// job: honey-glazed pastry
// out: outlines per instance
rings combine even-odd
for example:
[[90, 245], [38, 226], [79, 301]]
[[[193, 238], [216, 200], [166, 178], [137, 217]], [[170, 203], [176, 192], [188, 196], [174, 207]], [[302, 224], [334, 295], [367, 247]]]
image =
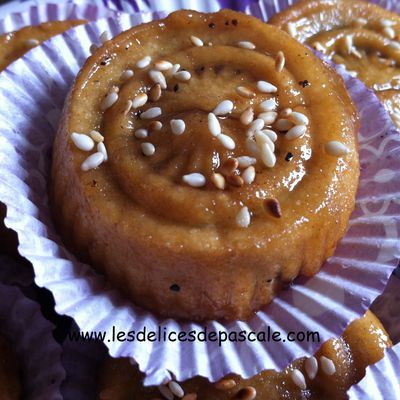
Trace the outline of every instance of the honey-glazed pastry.
[[359, 0], [305, 0], [297, 3], [272, 17], [268, 22], [285, 30], [302, 43], [306, 43], [331, 58], [335, 63], [344, 65], [349, 72], [364, 82], [368, 87], [373, 89], [385, 107], [389, 112], [395, 124], [400, 127], [400, 16], [377, 5]]
[[0, 391], [2, 400], [20, 400], [22, 391], [21, 392], [20, 372], [18, 363], [15, 354], [11, 351], [11, 347], [9, 342], [0, 333]]
[[86, 22], [82, 20], [69, 20], [67, 21], [53, 21], [34, 26], [28, 26], [13, 32], [6, 33], [0, 36], [0, 71], [4, 70], [11, 63], [24, 55], [27, 51], [54, 36], [60, 34], [73, 27]]
[[57, 224], [64, 241], [83, 261], [88, 261], [137, 304], [165, 316], [193, 319], [243, 319], [270, 302], [280, 285], [289, 283], [300, 274], [312, 276], [332, 253], [344, 233], [355, 202], [359, 171], [357, 146], [358, 116], [341, 78], [307, 49], [284, 32], [253, 17], [229, 10], [205, 14], [192, 11], [179, 11], [162, 20], [134, 27], [109, 41], [90, 57], [80, 72], [65, 105], [61, 124], [54, 143], [52, 169], [51, 202]]
[[142, 383], [143, 376], [136, 367], [132, 366], [126, 358], [113, 359], [109, 358], [104, 362], [99, 378], [98, 400], [139, 400], [184, 398], [186, 400], [227, 400], [240, 399], [251, 400], [255, 399], [266, 400], [298, 400], [302, 399], [315, 400], [341, 400], [347, 398], [346, 393], [351, 386], [361, 380], [364, 375], [367, 366], [375, 363], [383, 357], [384, 349], [391, 346], [391, 341], [382, 325], [375, 315], [368, 311], [365, 316], [351, 323], [340, 338], [330, 340], [322, 345], [314, 357], [298, 359], [281, 372], [267, 370], [262, 372], [250, 379], [243, 379], [237, 376], [228, 376], [213, 385], [204, 378], [197, 377], [181, 383], [173, 382], [161, 387], [144, 387]]

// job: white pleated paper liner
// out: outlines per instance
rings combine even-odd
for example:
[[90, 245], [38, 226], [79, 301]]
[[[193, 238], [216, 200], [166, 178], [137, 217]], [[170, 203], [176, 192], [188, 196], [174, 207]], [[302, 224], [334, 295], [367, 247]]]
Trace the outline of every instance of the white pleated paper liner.
[[79, 2], [66, 1], [55, 3], [48, 2], [36, 5], [26, 6], [19, 12], [13, 12], [8, 14], [0, 15], [0, 34], [17, 30], [30, 25], [38, 25], [45, 22], [69, 20], [84, 19], [91, 21], [103, 18], [110, 18], [118, 15], [118, 12], [108, 9], [101, 4], [96, 4], [88, 2]]
[[65, 377], [65, 371], [61, 363], [61, 346], [57, 344], [52, 335], [53, 325], [44, 318], [37, 303], [25, 297], [19, 288], [0, 283], [0, 333], [9, 339], [13, 350], [16, 354], [21, 369], [22, 399], [27, 400], [61, 400], [60, 386]]
[[[247, 322], [234, 322], [222, 324], [214, 321], [204, 324], [178, 322], [171, 320], [162, 320], [126, 301], [115, 291], [106, 289], [104, 280], [88, 266], [78, 262], [63, 246], [53, 224], [48, 204], [47, 189], [50, 168], [49, 158], [60, 111], [70, 84], [89, 53], [89, 47], [105, 29], [115, 34], [133, 24], [159, 17], [164, 14], [146, 14], [100, 21], [75, 28], [34, 49], [0, 75], [0, 132], [0, 198], [8, 207], [6, 225], [18, 232], [20, 243], [19, 252], [34, 265], [36, 283], [51, 290], [55, 299], [57, 312], [73, 317], [83, 331], [99, 330], [111, 332], [113, 328], [126, 332], [139, 329], [157, 330], [159, 325], [175, 331], [201, 331], [205, 328], [227, 333], [244, 329], [260, 331], [269, 328], [285, 333], [291, 331], [318, 331], [322, 342], [341, 334], [349, 322], [361, 316], [383, 289], [398, 260], [399, 255], [400, 201], [400, 137], [377, 98], [357, 80], [346, 76], [347, 83], [362, 116], [362, 129], [360, 135], [360, 150], [362, 169], [356, 207], [348, 232], [333, 258], [325, 264], [321, 272], [311, 279], [299, 278], [290, 289], [282, 293], [267, 307]], [[111, 355], [117, 357], [133, 357], [147, 376], [145, 384], [150, 385], [158, 384], [170, 378], [170, 373], [174, 374], [177, 380], [185, 380], [197, 375], [202, 375], [214, 381], [232, 372], [248, 378], [265, 369], [281, 369], [298, 357], [314, 353], [321, 343], [313, 342], [243, 343], [226, 343], [220, 348], [217, 343], [109, 342], [105, 341]]]
[[385, 349], [385, 354], [384, 358], [374, 365], [367, 368], [365, 377], [356, 385], [353, 386], [348, 392], [349, 400], [400, 400], [400, 343], [389, 349]]

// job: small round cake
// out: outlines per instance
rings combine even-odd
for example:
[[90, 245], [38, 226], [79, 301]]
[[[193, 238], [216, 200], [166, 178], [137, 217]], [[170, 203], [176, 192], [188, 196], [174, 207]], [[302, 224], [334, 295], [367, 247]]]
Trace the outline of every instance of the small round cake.
[[331, 58], [337, 64], [341, 64], [353, 75], [361, 80], [376, 93], [385, 107], [389, 112], [395, 124], [400, 128], [400, 16], [375, 4], [359, 0], [304, 0], [297, 3], [271, 18], [269, 22], [285, 30], [302, 43], [306, 43]]
[[164, 316], [195, 320], [218, 319], [245, 319], [271, 301], [280, 287], [289, 284], [300, 274], [313, 276], [333, 253], [345, 230], [354, 206], [359, 174], [359, 162], [357, 148], [358, 116], [341, 78], [310, 51], [284, 32], [253, 17], [229, 10], [206, 14], [191, 11], [177, 11], [164, 19], [135, 27], [108, 41], [89, 58], [78, 75], [66, 102], [53, 150], [51, 203], [59, 231], [66, 244], [82, 260], [90, 263], [136, 304]]
[[21, 390], [19, 364], [17, 361], [15, 354], [11, 351], [11, 347], [9, 342], [0, 334], [0, 392], [2, 400], [20, 400], [22, 391]]
[[73, 27], [86, 22], [82, 20], [71, 20], [69, 21], [55, 21], [43, 23], [35, 26], [28, 26], [16, 31], [7, 33], [0, 36], [0, 45], [1, 49], [0, 58], [0, 71], [4, 70], [11, 63], [24, 55], [27, 51], [54, 36], [60, 34]]
[[250, 379], [245, 380], [237, 376], [229, 376], [214, 384], [203, 378], [197, 377], [185, 382], [179, 383], [173, 381], [167, 385], [158, 387], [144, 387], [142, 383], [143, 376], [136, 367], [132, 366], [127, 359], [116, 359], [108, 358], [104, 363], [99, 379], [98, 400], [135, 400], [166, 399], [182, 398], [186, 400], [237, 400], [241, 399], [250, 400], [256, 399], [265, 400], [297, 400], [301, 399], [316, 400], [341, 400], [347, 399], [346, 391], [354, 384], [361, 380], [364, 375], [367, 366], [375, 363], [383, 357], [384, 349], [391, 346], [391, 342], [385, 330], [377, 318], [369, 310], [365, 316], [349, 325], [341, 338], [325, 342], [314, 357], [298, 359], [281, 372], [270, 370], [264, 371]]

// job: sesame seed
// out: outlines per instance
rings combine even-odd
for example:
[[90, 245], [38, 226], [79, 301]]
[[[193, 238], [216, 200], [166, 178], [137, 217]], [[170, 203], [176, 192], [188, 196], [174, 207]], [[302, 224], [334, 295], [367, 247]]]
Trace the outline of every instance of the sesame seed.
[[294, 111], [290, 108], [285, 108], [280, 111], [280, 116], [284, 118], [286, 118]]
[[240, 187], [243, 186], [244, 182], [243, 178], [241, 176], [234, 174], [227, 176], [226, 179], [229, 184], [236, 187]]
[[132, 101], [132, 108], [136, 108], [134, 109], [144, 106], [147, 102], [148, 98], [147, 94], [143, 93], [139, 93]]
[[331, 141], [325, 144], [325, 149], [327, 153], [333, 156], [340, 157], [348, 154], [351, 151], [344, 144], [339, 141]]
[[217, 138], [226, 149], [231, 150], [235, 149], [235, 142], [230, 136], [223, 134], [221, 134], [217, 136]]
[[220, 123], [218, 119], [214, 113], [209, 113], [208, 116], [208, 126], [209, 130], [212, 135], [212, 136], [216, 137], [221, 134], [221, 128]]
[[215, 187], [221, 190], [224, 190], [226, 186], [225, 179], [223, 175], [219, 173], [213, 173], [210, 179], [212, 183], [213, 183]]
[[135, 137], [139, 139], [143, 139], [148, 137], [148, 132], [147, 130], [142, 128], [143, 129], [140, 129], [136, 130], [134, 136], [135, 134]]
[[250, 89], [244, 86], [239, 86], [236, 88], [236, 92], [241, 96], [248, 98], [254, 98], [256, 95], [256, 93]]
[[192, 173], [183, 176], [182, 179], [184, 182], [193, 187], [203, 187], [206, 183], [206, 179], [203, 174], [197, 173]]
[[91, 44], [90, 48], [89, 49], [90, 53], [93, 54], [98, 50], [98, 46], [94, 44]]
[[353, 47], [353, 36], [351, 35], [346, 35], [345, 38], [345, 48], [349, 55], [350, 54], [351, 54]]
[[295, 385], [299, 387], [300, 389], [304, 390], [307, 388], [305, 378], [303, 374], [300, 370], [296, 369], [293, 369], [290, 374], [291, 378]]
[[240, 116], [240, 120], [242, 124], [247, 126], [248, 125], [253, 122], [254, 118], [254, 110], [252, 107], [248, 107]]
[[174, 75], [178, 72], [180, 68], [180, 64], [174, 64], [171, 70], [172, 75]]
[[124, 111], [123, 109], [123, 114], [126, 115], [129, 113], [132, 107], [133, 102], [131, 101], [133, 100], [128, 100], [126, 104]]
[[261, 119], [255, 119], [250, 125], [247, 131], [247, 135], [250, 136], [252, 136], [253, 135], [255, 131], [261, 130], [263, 129], [265, 124], [263, 120]]
[[233, 388], [237, 385], [236, 381], [234, 379], [230, 379], [224, 378], [214, 384], [215, 388], [218, 390], [229, 390]]
[[103, 111], [107, 110], [109, 108], [117, 102], [119, 97], [117, 93], [114, 91], [107, 94], [107, 95], [103, 100], [101, 103], [100, 108]]
[[278, 113], [273, 111], [268, 111], [270, 112], [265, 112], [258, 115], [257, 118], [263, 120], [265, 125], [272, 125], [276, 120], [278, 116]]
[[287, 119], [278, 119], [275, 124], [275, 128], [279, 131], [281, 132], [285, 132], [292, 128], [293, 127], [293, 123]]
[[284, 68], [286, 60], [285, 59], [284, 53], [281, 51], [280, 50], [277, 54], [275, 61], [275, 68], [278, 73], [282, 72]]
[[256, 397], [257, 393], [255, 388], [250, 386], [243, 388], [235, 395], [234, 399], [237, 400], [254, 400]]
[[198, 47], [202, 47], [204, 45], [203, 41], [199, 38], [195, 36], [191, 36], [190, 39], [193, 45], [197, 46]]
[[269, 168], [273, 168], [275, 166], [276, 162], [276, 157], [272, 150], [271, 149], [268, 143], [265, 143], [258, 147], [260, 147], [260, 155], [261, 159], [265, 166]]
[[111, 37], [111, 36], [109, 32], [108, 31], [104, 31], [104, 33], [103, 31], [99, 38], [100, 42], [103, 44], [112, 38]]
[[396, 34], [393, 28], [391, 27], [385, 27], [383, 30], [383, 34], [390, 39], [394, 39], [396, 36]]
[[309, 125], [309, 120], [307, 116], [302, 113], [298, 112], [293, 112], [289, 114], [288, 119], [296, 125]]
[[249, 152], [253, 157], [258, 158], [260, 157], [260, 151], [257, 144], [256, 143], [252, 138], [248, 138], [245, 143], [246, 143], [246, 147]]
[[171, 62], [164, 60], [159, 60], [161, 61], [157, 61], [154, 66], [155, 66], [155, 69], [159, 71], [165, 71], [169, 70], [173, 68], [173, 64]]
[[120, 80], [124, 81], [134, 76], [134, 71], [130, 69], [128, 69], [124, 71], [121, 75]]
[[103, 154], [104, 158], [104, 162], [108, 161], [108, 154], [104, 142], [99, 142], [97, 145], [97, 151]]
[[393, 41], [389, 43], [388, 46], [389, 47], [395, 50], [400, 50], [400, 43], [398, 42]]
[[170, 122], [171, 129], [173, 134], [176, 135], [180, 135], [184, 133], [186, 127], [185, 122], [181, 119], [172, 119]]
[[266, 199], [264, 202], [264, 207], [267, 211], [271, 212], [273, 216], [277, 218], [281, 218], [282, 214], [279, 201], [277, 199], [273, 198], [269, 199]]
[[316, 358], [312, 356], [305, 361], [305, 369], [309, 379], [313, 380], [316, 376], [318, 372], [318, 362]]
[[38, 46], [40, 44], [39, 40], [35, 39], [29, 39], [25, 41], [25, 45], [30, 48]]
[[104, 141], [104, 137], [98, 131], [94, 130], [93, 130], [89, 132], [89, 136], [96, 142], [98, 143]]
[[187, 81], [191, 79], [191, 75], [190, 72], [186, 71], [180, 71], [176, 73], [175, 72], [174, 76], [177, 80], [182, 81]]
[[170, 381], [168, 384], [168, 386], [173, 395], [174, 395], [179, 398], [182, 398], [184, 395], [185, 394], [183, 388], [175, 381]]
[[256, 142], [259, 146], [260, 147], [265, 144], [268, 145], [268, 146], [273, 153], [275, 150], [275, 146], [271, 139], [270, 139], [268, 135], [265, 134], [261, 131], [256, 131], [254, 136]]
[[214, 114], [218, 116], [221, 115], [225, 115], [229, 113], [233, 110], [234, 105], [232, 101], [228, 100], [225, 100], [223, 101], [217, 105], [213, 112]]
[[136, 66], [141, 69], [143, 69], [149, 66], [151, 62], [151, 58], [150, 56], [146, 56], [140, 60], [136, 63]]
[[146, 142], [144, 143], [142, 143], [141, 146], [142, 153], [146, 156], [152, 156], [155, 152], [155, 147], [152, 143]]
[[263, 129], [265, 130], [260, 131], [264, 134], [269, 137], [269, 139], [273, 142], [275, 142], [276, 141], [278, 137], [276, 133], [276, 132], [272, 131], [274, 130], [268, 129]]
[[159, 100], [161, 96], [162, 92], [160, 83], [156, 83], [156, 84], [152, 86], [149, 92], [148, 96], [150, 100], [150, 101], [155, 102]]
[[148, 74], [149, 74], [150, 79], [155, 83], [160, 85], [161, 89], [166, 89], [167, 87], [167, 85], [165, 77], [161, 71], [155, 70], [150, 70]]
[[252, 42], [248, 41], [240, 41], [237, 43], [238, 47], [246, 49], [252, 50], [256, 49], [256, 47]]
[[244, 170], [241, 175], [244, 182], [244, 183], [249, 184], [253, 183], [255, 179], [255, 174], [256, 176], [255, 168], [252, 166], [250, 166]]
[[238, 167], [239, 163], [237, 159], [233, 157], [230, 157], [223, 163], [220, 169], [221, 173], [226, 176], [232, 175], [235, 172]]
[[264, 81], [258, 81], [257, 84], [257, 88], [260, 92], [267, 93], [276, 93], [278, 89], [277, 88], [277, 87], [268, 82]]
[[238, 165], [241, 168], [246, 168], [252, 165], [256, 164], [256, 158], [247, 156], [239, 156], [241, 157], [237, 157]]
[[336, 368], [334, 362], [330, 359], [324, 356], [321, 356], [320, 359], [321, 368], [323, 372], [327, 375], [331, 376], [331, 375], [335, 374], [336, 370]]
[[293, 37], [295, 37], [297, 34], [297, 30], [296, 25], [292, 22], [288, 22], [287, 27], [287, 32]]
[[94, 148], [94, 144], [95, 144], [92, 138], [87, 135], [74, 132], [70, 135], [72, 141], [77, 148], [83, 151], [90, 151]]
[[260, 110], [264, 112], [277, 110], [276, 109], [277, 107], [276, 101], [274, 98], [263, 101], [259, 106]]
[[394, 21], [387, 19], [381, 19], [379, 22], [380, 26], [384, 28], [385, 27], [391, 27], [395, 25], [396, 23]]
[[158, 388], [159, 391], [164, 398], [168, 400], [174, 400], [174, 396], [173, 394], [167, 386], [163, 385], [159, 385]]
[[159, 121], [151, 121], [149, 125], [148, 126], [148, 130], [151, 132], [156, 131], [160, 131], [162, 128], [163, 124]]
[[245, 206], [244, 208], [243, 206], [236, 216], [236, 223], [239, 227], [246, 228], [250, 225], [251, 220], [251, 216], [249, 211], [247, 207]]
[[143, 119], [152, 119], [157, 117], [161, 115], [162, 111], [161, 108], [157, 107], [153, 107], [140, 114], [140, 118]]
[[104, 156], [101, 152], [97, 152], [95, 153], [90, 155], [81, 165], [81, 170], [86, 172], [86, 171], [97, 168], [104, 160]]
[[288, 131], [285, 137], [288, 140], [294, 140], [301, 137], [305, 134], [307, 130], [307, 126], [303, 125], [296, 125]]

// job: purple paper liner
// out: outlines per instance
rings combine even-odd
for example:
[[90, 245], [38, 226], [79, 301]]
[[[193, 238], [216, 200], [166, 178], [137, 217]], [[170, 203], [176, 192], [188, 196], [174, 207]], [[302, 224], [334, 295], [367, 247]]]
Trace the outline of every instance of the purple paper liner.
[[357, 384], [353, 386], [348, 392], [349, 400], [396, 400], [400, 399], [400, 344], [399, 344], [389, 349], [385, 349], [385, 353], [384, 358], [372, 366], [368, 367], [364, 378]]
[[[51, 290], [55, 298], [57, 312], [72, 316], [83, 331], [102, 330], [110, 332], [113, 326], [125, 332], [141, 328], [156, 329], [160, 325], [176, 330], [203, 330], [203, 325], [161, 320], [127, 302], [117, 292], [106, 289], [104, 280], [88, 266], [78, 262], [63, 246], [54, 228], [48, 206], [47, 189], [50, 151], [61, 108], [70, 84], [89, 53], [89, 46], [106, 28], [114, 35], [134, 24], [160, 17], [164, 13], [154, 13], [104, 20], [78, 27], [48, 41], [17, 61], [0, 76], [0, 100], [3, 105], [0, 111], [0, 200], [8, 205], [6, 224], [17, 232], [21, 243], [19, 250], [34, 266], [37, 284]], [[370, 304], [382, 291], [399, 258], [400, 194], [396, 191], [400, 186], [400, 139], [387, 114], [373, 93], [357, 80], [341, 71], [363, 117], [360, 138], [360, 149], [362, 172], [356, 207], [348, 232], [335, 254], [317, 276], [309, 279], [299, 278], [289, 290], [280, 294], [271, 305], [247, 322], [234, 322], [223, 324], [213, 321], [205, 324], [209, 330], [231, 331], [273, 329], [281, 332], [315, 330], [320, 333], [321, 342], [340, 335], [349, 323], [363, 314]], [[193, 344], [133, 343], [106, 342], [111, 355], [116, 357], [127, 356], [136, 360], [147, 377], [144, 384], [153, 385], [169, 380], [171, 371], [179, 381], [198, 375], [204, 376], [214, 381], [232, 372], [249, 377], [265, 369], [281, 369], [298, 357], [314, 353], [320, 342], [246, 344], [230, 343], [219, 348], [217, 344], [197, 342]]]
[[52, 335], [53, 325], [42, 316], [39, 305], [26, 297], [19, 288], [0, 283], [0, 333], [9, 339], [18, 359], [22, 372], [22, 377], [23, 399], [30, 400], [61, 400], [60, 386], [66, 375], [61, 362], [61, 346], [57, 344]]

